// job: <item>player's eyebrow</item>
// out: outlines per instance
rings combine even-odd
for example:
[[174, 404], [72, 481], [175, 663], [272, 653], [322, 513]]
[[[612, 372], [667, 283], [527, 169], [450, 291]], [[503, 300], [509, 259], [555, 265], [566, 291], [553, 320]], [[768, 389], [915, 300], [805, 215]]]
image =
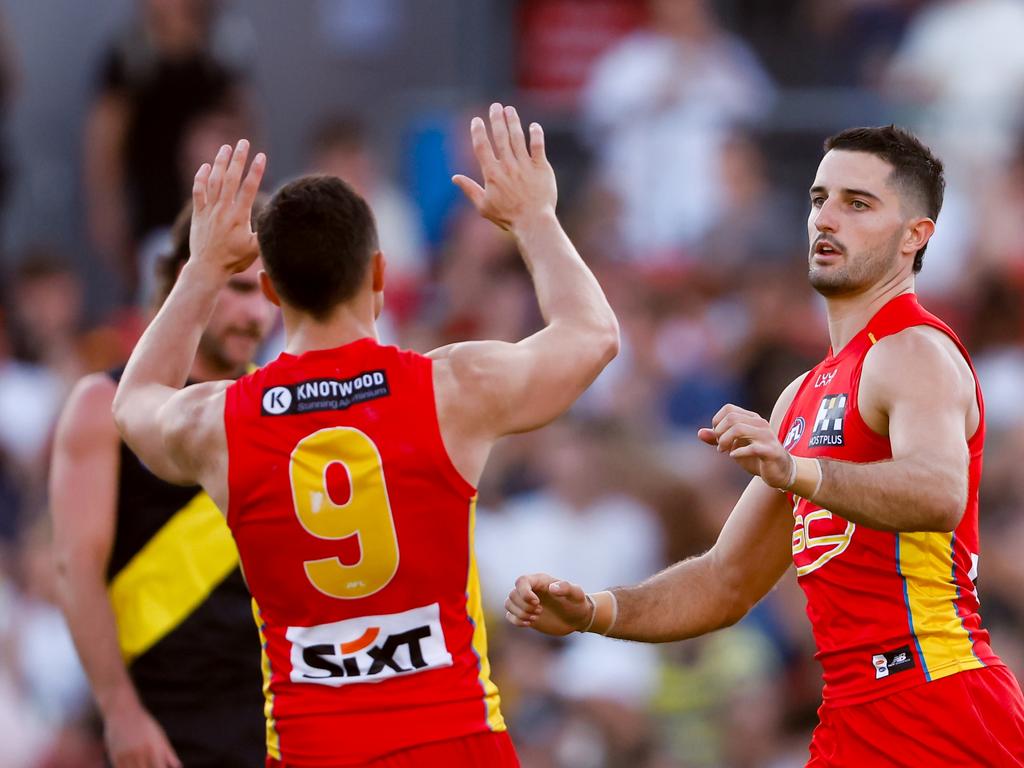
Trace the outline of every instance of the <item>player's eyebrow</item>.
[[[866, 190], [851, 188], [843, 188], [838, 191], [845, 197], [862, 197], [870, 199], [877, 202], [881, 202], [881, 199], [876, 195]], [[823, 194], [827, 194], [826, 186], [816, 185], [809, 190], [809, 195]]]

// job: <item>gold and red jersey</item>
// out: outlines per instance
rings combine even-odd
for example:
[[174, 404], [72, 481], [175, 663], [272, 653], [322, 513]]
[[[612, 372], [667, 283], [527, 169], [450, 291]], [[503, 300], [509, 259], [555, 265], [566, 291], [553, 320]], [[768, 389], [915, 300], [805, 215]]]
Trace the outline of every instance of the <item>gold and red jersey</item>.
[[[984, 436], [984, 405], [975, 374], [977, 400], [981, 415], [979, 427], [967, 442], [970, 454], [968, 499], [962, 518], [954, 532], [884, 532], [851, 522], [807, 500], [792, 496], [794, 520], [792, 551], [799, 582], [803, 588], [823, 670], [825, 703], [838, 706], [861, 703], [962, 671], [1003, 664], [990, 648], [988, 631], [982, 628], [976, 584], [979, 549], [978, 498]], [[863, 362], [872, 345], [911, 326], [931, 326], [950, 336], [970, 365], [969, 356], [952, 329], [919, 306], [915, 295], [904, 294], [888, 302], [842, 350], [830, 354], [804, 378], [778, 435], [792, 455], [861, 463], [879, 462], [892, 458], [889, 439], [874, 432], [864, 421], [857, 405]], [[926, 432], [917, 439], [929, 441]]]
[[282, 356], [228, 388], [225, 411], [229, 464], [229, 508], [227, 517], [252, 595], [262, 641], [268, 756], [289, 766], [356, 766], [400, 749], [481, 732], [505, 730], [496, 687], [491, 683], [473, 545], [475, 490], [454, 468], [441, 440], [434, 398], [431, 359], [365, 338], [337, 348]]

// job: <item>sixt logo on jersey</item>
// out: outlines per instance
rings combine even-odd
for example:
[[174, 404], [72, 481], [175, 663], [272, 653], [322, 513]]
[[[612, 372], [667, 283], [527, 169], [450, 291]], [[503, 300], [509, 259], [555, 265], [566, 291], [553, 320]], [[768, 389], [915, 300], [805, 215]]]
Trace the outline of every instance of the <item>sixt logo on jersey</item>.
[[817, 413], [812, 434], [808, 442], [809, 447], [830, 446], [844, 446], [844, 432], [843, 427], [848, 398], [847, 394], [833, 394], [823, 397]]
[[290, 678], [293, 683], [308, 683], [339, 687], [347, 684], [380, 682], [389, 678], [452, 665], [452, 658], [447, 649], [439, 617], [439, 604], [433, 604], [394, 614], [361, 617], [312, 627], [288, 627], [286, 637], [292, 644], [290, 657], [292, 666]]
[[881, 679], [887, 677], [891, 674], [914, 668], [915, 662], [909, 646], [904, 646], [893, 651], [874, 655], [872, 658], [876, 679]]
[[265, 388], [261, 400], [261, 415], [276, 416], [327, 410], [343, 410], [360, 403], [390, 395], [390, 391], [385, 370], [365, 371], [348, 379], [333, 379], [325, 378], [308, 380], [300, 383]]

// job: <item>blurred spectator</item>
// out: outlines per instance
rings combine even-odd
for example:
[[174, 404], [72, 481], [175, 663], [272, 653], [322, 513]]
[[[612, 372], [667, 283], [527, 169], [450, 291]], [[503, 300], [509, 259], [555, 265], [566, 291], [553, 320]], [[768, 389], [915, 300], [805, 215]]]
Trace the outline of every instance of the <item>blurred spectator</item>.
[[722, 194], [721, 207], [712, 220], [699, 246], [702, 264], [726, 278], [739, 270], [755, 269], [767, 271], [774, 267], [800, 260], [807, 242], [801, 228], [803, 211], [792, 204], [792, 199], [776, 193], [769, 178], [763, 151], [753, 134], [736, 131], [724, 139], [719, 148], [718, 171]]
[[375, 214], [380, 248], [386, 259], [389, 300], [398, 299], [400, 312], [408, 313], [408, 302], [429, 268], [422, 226], [415, 205], [387, 176], [368, 135], [366, 126], [354, 117], [340, 116], [324, 121], [315, 132], [312, 141], [311, 171], [336, 176], [343, 179], [368, 201]]
[[[735, 0], [729, 4], [731, 11], [730, 19], [761, 55], [772, 74], [788, 86], [813, 87], [851, 87], [875, 84], [881, 76], [885, 64], [901, 38], [908, 20], [919, 6], [926, 4], [929, 0], [832, 0], [826, 3], [815, 0], [793, 0], [781, 3], [765, 3], [760, 0]], [[836, 56], [837, 49], [841, 49], [842, 55]]]
[[65, 623], [54, 601], [54, 584], [50, 533], [43, 517], [25, 528], [13, 580], [7, 582], [0, 571], [0, 736], [4, 741], [4, 767], [16, 768], [100, 768], [103, 764], [102, 751], [88, 721], [89, 694], [84, 675]]
[[1024, 49], [1018, 43], [1024, 33], [1024, 5], [1017, 0], [944, 0], [926, 6], [912, 19], [905, 38], [891, 62], [887, 83], [896, 99], [923, 109], [917, 124], [926, 140], [932, 141], [952, 176], [991, 171], [994, 164], [1009, 159], [1024, 115]]
[[103, 58], [98, 85], [85, 130], [85, 179], [88, 220], [92, 245], [117, 266], [131, 294], [138, 274], [134, 259], [136, 246], [150, 230], [170, 224], [190, 192], [190, 185], [181, 183], [182, 142], [192, 119], [214, 107], [243, 114], [248, 110], [240, 73], [242, 40], [237, 33], [239, 28], [223, 21], [216, 0], [138, 0], [139, 17], [114, 40]]
[[16, 359], [12, 356], [5, 326], [0, 333], [0, 452], [9, 457], [18, 469], [18, 474], [39, 477], [45, 472], [47, 443], [65, 394], [65, 387], [59, 376], [42, 365]]
[[422, 309], [420, 320], [433, 331], [424, 348], [443, 345], [463, 338], [488, 338], [507, 341], [519, 339], [539, 325], [539, 316], [528, 273], [511, 237], [468, 208], [462, 208], [453, 218], [446, 244], [441, 253], [431, 299]]
[[[216, 155], [220, 147], [225, 144], [233, 145], [239, 138], [251, 135], [253, 126], [247, 115], [225, 104], [217, 104], [197, 113], [185, 124], [182, 133], [177, 164], [178, 184], [185, 193], [182, 203], [186, 201], [196, 173], [200, 166]], [[171, 229], [175, 222], [173, 218], [163, 225], [150, 230], [139, 245], [136, 262], [139, 270], [136, 304], [143, 312], [147, 312], [164, 298], [156, 295], [157, 287], [157, 262], [173, 246]]]
[[11, 319], [14, 354], [19, 360], [41, 366], [59, 378], [66, 392], [84, 372], [79, 352], [80, 337], [84, 308], [83, 286], [79, 277], [59, 253], [47, 247], [35, 246], [27, 250], [14, 270], [10, 288]]
[[772, 100], [773, 86], [746, 44], [721, 29], [707, 0], [651, 0], [651, 26], [628, 36], [597, 62], [583, 98], [584, 116], [601, 155], [601, 183], [621, 200], [620, 233], [629, 258], [647, 262], [677, 261], [705, 234], [724, 204], [717, 159], [732, 126], [764, 115]]
[[[509, 500], [500, 510], [480, 510], [477, 526], [476, 543], [485, 608], [492, 615], [502, 615], [504, 599], [517, 574], [533, 570], [562, 568], [558, 573], [624, 584], [664, 564], [663, 533], [653, 512], [620, 491], [619, 471], [608, 460], [607, 432], [600, 423], [564, 421], [547, 428], [533, 460], [542, 484], [538, 490]], [[539, 706], [557, 705], [558, 699], [580, 703], [577, 715], [584, 718], [579, 724], [604, 736], [594, 749], [630, 752], [644, 740], [642, 716], [656, 687], [657, 650], [638, 644], [607, 643], [596, 637], [570, 635], [545, 666], [548, 677], [540, 699], [521, 703], [526, 711]], [[532, 737], [525, 727], [519, 740], [528, 742]], [[556, 703], [542, 701], [553, 696]]]

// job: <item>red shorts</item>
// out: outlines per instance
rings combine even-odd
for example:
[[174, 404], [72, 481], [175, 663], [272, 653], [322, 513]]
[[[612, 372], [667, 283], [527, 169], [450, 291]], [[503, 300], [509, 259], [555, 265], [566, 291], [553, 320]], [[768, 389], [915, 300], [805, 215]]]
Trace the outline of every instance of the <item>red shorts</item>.
[[823, 704], [819, 711], [820, 724], [814, 731], [807, 768], [953, 768], [1024, 768], [1024, 698], [1013, 674], [1006, 667], [990, 667], [962, 672], [860, 705], [832, 707]]
[[[423, 768], [427, 766], [444, 766], [448, 768], [521, 768], [511, 740], [507, 732], [485, 732], [458, 738], [429, 743], [399, 751], [379, 758], [367, 764], [364, 768]], [[286, 764], [268, 757], [266, 762], [267, 768], [295, 768], [290, 763]]]

